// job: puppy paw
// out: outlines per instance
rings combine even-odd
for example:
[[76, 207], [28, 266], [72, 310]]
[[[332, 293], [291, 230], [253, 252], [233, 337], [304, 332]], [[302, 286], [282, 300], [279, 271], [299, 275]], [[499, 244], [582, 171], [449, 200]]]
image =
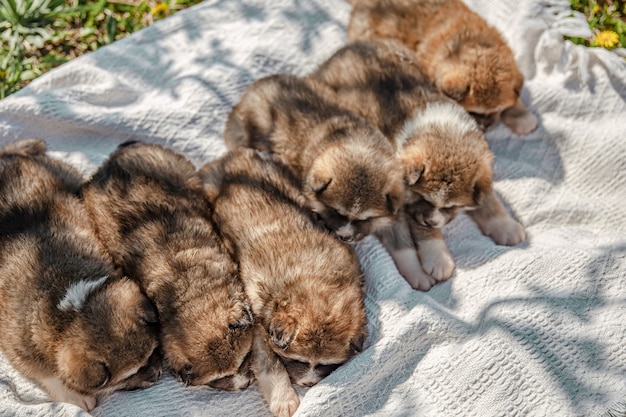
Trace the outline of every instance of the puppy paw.
[[455, 264], [452, 256], [443, 240], [439, 239], [430, 239], [428, 240], [420, 241], [418, 245], [418, 254], [424, 271], [438, 281], [448, 280], [452, 275], [455, 268]]
[[483, 233], [491, 238], [497, 245], [513, 246], [525, 240], [526, 236], [522, 225], [510, 217], [508, 216], [497, 216], [488, 220], [484, 226]]
[[278, 390], [274, 392], [269, 405], [270, 411], [275, 415], [279, 417], [291, 417], [296, 411], [299, 405], [299, 397], [293, 388], [289, 387], [289, 390]]
[[501, 117], [502, 122], [516, 134], [521, 136], [529, 134], [537, 128], [538, 124], [538, 119], [526, 107], [521, 100], [518, 99], [518, 102], [512, 107], [502, 112]]
[[85, 396], [75, 392], [68, 392], [68, 395], [63, 398], [57, 400], [57, 401], [64, 402], [76, 405], [84, 410], [88, 412], [92, 411], [95, 407], [97, 402], [96, 398], [91, 396]]
[[392, 257], [399, 272], [411, 287], [416, 290], [427, 291], [438, 282], [437, 280], [425, 273], [414, 249], [409, 249], [396, 250], [392, 253]]
[[97, 401], [95, 397], [83, 395], [69, 388], [57, 377], [50, 378], [43, 378], [40, 382], [54, 402], [63, 402], [73, 404], [89, 412], [95, 408]]

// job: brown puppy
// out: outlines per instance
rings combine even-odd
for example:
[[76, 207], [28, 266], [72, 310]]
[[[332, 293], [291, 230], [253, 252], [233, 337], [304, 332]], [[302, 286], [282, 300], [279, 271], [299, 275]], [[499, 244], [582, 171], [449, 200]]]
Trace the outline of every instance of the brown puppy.
[[241, 148], [203, 167], [200, 172], [204, 179], [207, 193], [214, 203], [214, 216], [225, 234], [236, 245], [240, 266], [240, 273], [250, 299], [257, 324], [257, 332], [254, 344], [253, 366], [261, 392], [273, 413], [280, 416], [292, 416], [300, 401], [289, 381], [304, 386], [312, 386], [361, 350], [366, 334], [366, 319], [363, 298], [363, 278], [357, 258], [351, 247], [337, 240], [315, 225], [305, 205], [299, 189], [299, 180], [285, 167], [271, 159], [271, 155]]
[[[455, 263], [444, 242], [440, 229], [463, 210], [467, 210], [483, 232], [499, 244], [515, 245], [525, 238], [522, 226], [509, 216], [494, 193], [492, 186], [492, 154], [483, 133], [463, 108], [437, 91], [414, 64], [411, 51], [394, 39], [352, 43], [339, 50], [316, 71], [312, 76], [330, 86], [336, 93], [340, 103], [368, 120], [389, 138], [397, 152], [404, 171], [406, 191], [402, 216], [392, 228], [380, 233], [381, 240], [390, 251], [401, 273], [414, 288], [427, 290], [436, 282], [451, 277]], [[423, 272], [419, 267], [413, 243], [417, 244], [417, 251]]]
[[353, 8], [348, 29], [349, 39], [353, 41], [380, 38], [391, 38], [399, 40], [415, 52], [415, 59], [429, 79], [446, 95], [461, 104], [485, 129], [499, 118], [518, 135], [525, 135], [537, 128], [537, 119], [526, 107], [520, 97], [524, 81], [511, 50], [499, 32], [459, 0], [351, 0]]
[[230, 149], [243, 146], [274, 153], [299, 176], [310, 208], [321, 217], [326, 227], [345, 242], [354, 242], [391, 223], [401, 203], [402, 193], [401, 173], [391, 147], [382, 135], [365, 121], [337, 105], [333, 100], [333, 93], [315, 81], [290, 75], [274, 75], [257, 81], [247, 88], [242, 97], [229, 116], [225, 131], [225, 140]]
[[119, 389], [133, 389], [152, 385], [161, 374], [156, 313], [138, 285], [117, 274], [109, 257], [102, 249], [89, 222], [85, 208], [77, 196], [82, 179], [79, 173], [64, 163], [46, 156], [46, 144], [39, 140], [25, 140], [0, 149], [0, 293], [0, 319], [2, 326], [0, 345], [4, 354], [16, 369], [43, 387], [54, 401], [72, 403], [88, 411], [95, 407], [97, 399]]
[[120, 146], [94, 175], [84, 189], [83, 194], [91, 217], [96, 225], [98, 236], [111, 254], [115, 263], [130, 277], [139, 281], [148, 296], [156, 305], [161, 325], [161, 336], [166, 362], [183, 383], [194, 385], [209, 385], [216, 388], [235, 390], [247, 387], [250, 382], [249, 354], [252, 342], [253, 320], [236, 265], [210, 217], [210, 208], [204, 196], [202, 185], [193, 165], [182, 156], [158, 146], [138, 143], [128, 143]]

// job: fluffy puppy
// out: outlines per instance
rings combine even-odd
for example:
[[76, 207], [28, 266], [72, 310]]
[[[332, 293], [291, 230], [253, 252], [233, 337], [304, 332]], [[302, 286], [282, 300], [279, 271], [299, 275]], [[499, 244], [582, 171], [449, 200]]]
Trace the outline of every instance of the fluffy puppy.
[[137, 143], [127, 143], [120, 146], [93, 176], [83, 190], [83, 196], [99, 237], [117, 265], [130, 277], [138, 281], [157, 309], [161, 326], [161, 338], [166, 362], [178, 378], [189, 385], [207, 385], [222, 389], [237, 390], [248, 386], [252, 376], [249, 366], [249, 354], [252, 342], [253, 320], [231, 251], [226, 247], [210, 217], [211, 210], [204, 196], [202, 184], [192, 164], [182, 156], [159, 146]]
[[[426, 290], [436, 282], [450, 277], [454, 269], [454, 262], [443, 240], [440, 228], [453, 219], [461, 210], [467, 210], [484, 234], [491, 237], [497, 244], [514, 245], [525, 239], [523, 227], [509, 216], [494, 193], [492, 186], [492, 155], [485, 137], [475, 122], [461, 106], [439, 93], [413, 62], [411, 51], [394, 39], [353, 42], [338, 51], [311, 75], [330, 86], [336, 93], [340, 103], [368, 120], [389, 138], [397, 152], [403, 169], [406, 189], [403, 211], [398, 223], [378, 235], [389, 249], [400, 271], [413, 287]], [[413, 243], [417, 245], [417, 252], [423, 271], [419, 271]]]
[[46, 156], [46, 144], [39, 140], [25, 140], [0, 149], [0, 279], [0, 321], [2, 325], [0, 348], [14, 367], [44, 388], [54, 401], [72, 403], [88, 411], [95, 407], [97, 399], [119, 389], [132, 389], [151, 386], [161, 374], [156, 314], [150, 302], [135, 283], [117, 274], [110, 259], [102, 249], [91, 226], [84, 206], [77, 196], [82, 179], [79, 173], [67, 164]]
[[354, 242], [391, 223], [400, 205], [402, 196], [402, 184], [401, 173], [391, 147], [382, 135], [362, 119], [339, 107], [333, 100], [332, 92], [322, 85], [312, 80], [289, 75], [273, 75], [257, 81], [247, 88], [238, 104], [234, 107], [227, 120], [225, 131], [225, 142], [231, 150], [239, 146], [250, 147], [275, 154], [299, 176], [309, 206], [321, 219], [327, 228], [343, 241]]
[[203, 167], [200, 172], [203, 177], [207, 194], [214, 205], [214, 216], [226, 236], [234, 242], [238, 256], [241, 276], [248, 294], [257, 323], [257, 331], [254, 343], [253, 366], [260, 390], [273, 413], [280, 416], [292, 416], [300, 400], [289, 381], [302, 386], [312, 386], [360, 351], [366, 335], [366, 319], [363, 298], [363, 278], [356, 255], [350, 246], [339, 241], [315, 225], [299, 191], [299, 180], [287, 168], [271, 159], [271, 155], [248, 149], [240, 148]]
[[520, 97], [524, 80], [511, 50], [499, 32], [459, 0], [351, 0], [353, 7], [348, 28], [348, 36], [351, 41], [379, 38], [391, 38], [399, 40], [415, 52], [415, 58], [427, 76], [444, 94], [453, 99], [474, 115], [477, 121], [485, 129], [500, 118], [515, 134], [524, 135], [533, 131], [537, 126], [537, 119], [526, 107]]

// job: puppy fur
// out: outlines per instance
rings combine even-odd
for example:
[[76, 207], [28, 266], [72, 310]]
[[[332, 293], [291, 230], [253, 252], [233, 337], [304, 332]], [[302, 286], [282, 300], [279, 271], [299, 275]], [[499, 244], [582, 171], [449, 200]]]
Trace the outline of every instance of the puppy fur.
[[520, 97], [524, 80], [517, 66], [513, 53], [499, 32], [459, 0], [352, 0], [353, 7], [348, 28], [348, 36], [351, 41], [381, 38], [392, 38], [400, 41], [415, 52], [415, 58], [428, 78], [446, 95], [460, 104], [473, 115], [484, 130], [499, 119], [518, 135], [525, 135], [537, 128], [537, 119], [526, 107]]
[[54, 401], [72, 403], [88, 411], [95, 407], [97, 399], [119, 389], [132, 389], [150, 386], [160, 377], [161, 371], [156, 314], [150, 302], [136, 284], [116, 272], [109, 256], [103, 251], [89, 222], [85, 207], [77, 196], [82, 179], [79, 173], [67, 164], [46, 156], [46, 146], [43, 141], [34, 139], [15, 143], [0, 150], [0, 281], [0, 320], [3, 326], [0, 348], [15, 368], [44, 388]]
[[[397, 152], [403, 169], [406, 189], [402, 214], [394, 225], [378, 234], [391, 253], [401, 273], [414, 288], [427, 290], [436, 282], [450, 278], [454, 269], [454, 262], [443, 240], [440, 228], [453, 219], [461, 210], [467, 210], [483, 232], [499, 244], [515, 245], [525, 238], [522, 226], [508, 215], [495, 195], [492, 186], [492, 155], [482, 131], [464, 109], [452, 100], [440, 94], [414, 62], [411, 51], [397, 41], [388, 39], [354, 42], [339, 50], [311, 75], [335, 90], [340, 103], [368, 120], [388, 137]], [[419, 271], [414, 244], [417, 245], [417, 252], [424, 274]]]
[[275, 154], [299, 176], [309, 206], [321, 219], [327, 228], [339, 238], [347, 242], [355, 242], [392, 222], [400, 206], [403, 191], [401, 173], [391, 147], [382, 135], [362, 119], [335, 104], [332, 92], [326, 87], [310, 79], [305, 79], [290, 75], [273, 75], [257, 81], [247, 88], [240, 101], [229, 115], [225, 130], [225, 139], [230, 150], [240, 146], [250, 147]]
[[207, 385], [220, 389], [235, 390], [247, 387], [252, 377], [249, 361], [253, 335], [253, 319], [231, 250], [224, 243], [211, 217], [211, 209], [204, 195], [202, 184], [192, 164], [182, 156], [159, 146], [139, 143], [128, 143], [120, 146], [93, 176], [82, 192], [91, 217], [96, 225], [98, 235], [118, 266], [130, 277], [137, 280], [156, 307], [158, 312], [165, 360], [176, 376], [187, 385]]
[[299, 190], [299, 179], [283, 165], [275, 162], [271, 155], [250, 149], [240, 148], [201, 168], [207, 194], [214, 205], [214, 216], [226, 236], [234, 242], [238, 255], [241, 276], [249, 296], [257, 323], [257, 331], [254, 344], [253, 365], [260, 391], [274, 414], [281, 416], [292, 416], [300, 402], [289, 381], [302, 386], [312, 386], [361, 350], [366, 334], [366, 319], [363, 298], [363, 279], [358, 260], [352, 248], [336, 239], [315, 224]]

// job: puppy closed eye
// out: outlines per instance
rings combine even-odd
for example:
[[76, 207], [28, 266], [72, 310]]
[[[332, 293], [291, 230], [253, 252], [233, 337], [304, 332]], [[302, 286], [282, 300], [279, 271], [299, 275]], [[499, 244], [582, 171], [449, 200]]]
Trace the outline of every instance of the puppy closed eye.
[[106, 363], [102, 362], [97, 363], [101, 368], [101, 372], [96, 373], [100, 375], [99, 381], [94, 384], [95, 388], [100, 389], [105, 387], [110, 380], [111, 378], [111, 373], [109, 368]]
[[327, 376], [341, 366], [341, 364], [319, 364], [314, 367], [317, 374], [321, 376]]

